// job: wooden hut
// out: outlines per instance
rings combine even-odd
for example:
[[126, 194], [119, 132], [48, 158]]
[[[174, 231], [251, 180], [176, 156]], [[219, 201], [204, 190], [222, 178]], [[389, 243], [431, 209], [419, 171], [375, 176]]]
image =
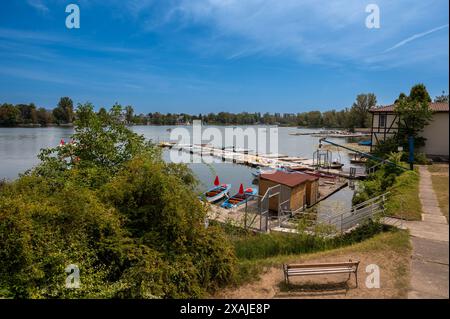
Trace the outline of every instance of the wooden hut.
[[[314, 205], [317, 201], [319, 197], [319, 179], [318, 177], [298, 172], [292, 172], [276, 171], [272, 173], [264, 173], [259, 176], [259, 195], [263, 196], [266, 192], [268, 188], [278, 185], [284, 186], [283, 191], [288, 193], [287, 196], [290, 197], [290, 211], [296, 211], [302, 208]], [[278, 196], [273, 196], [269, 201], [269, 206], [270, 210], [277, 211], [278, 209]]]

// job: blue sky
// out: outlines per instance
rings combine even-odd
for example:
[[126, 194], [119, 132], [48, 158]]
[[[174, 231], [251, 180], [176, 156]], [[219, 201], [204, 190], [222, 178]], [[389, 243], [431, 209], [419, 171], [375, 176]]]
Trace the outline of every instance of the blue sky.
[[[123, 1], [5, 0], [0, 5], [0, 102], [23, 103], [33, 102], [40, 106], [54, 108], [60, 96], [71, 96], [76, 103], [89, 101], [98, 107], [111, 105], [116, 102], [133, 105], [137, 112], [175, 112], [200, 113], [224, 111], [275, 112], [293, 113], [311, 110], [341, 109], [351, 105], [358, 93], [375, 92], [379, 104], [389, 104], [402, 92], [408, 92], [412, 85], [419, 82], [425, 83], [432, 97], [448, 90], [449, 4], [447, 0], [424, 1], [298, 0], [135, 0]], [[81, 29], [67, 29], [65, 7], [72, 2], [78, 4], [81, 12]], [[366, 16], [365, 7], [374, 2], [380, 7], [380, 29], [368, 29], [365, 25]]]

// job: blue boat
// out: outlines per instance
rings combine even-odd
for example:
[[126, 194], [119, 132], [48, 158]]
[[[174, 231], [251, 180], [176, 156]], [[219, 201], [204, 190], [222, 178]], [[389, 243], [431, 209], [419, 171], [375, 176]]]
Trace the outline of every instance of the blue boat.
[[203, 194], [207, 202], [213, 203], [218, 201], [225, 197], [227, 197], [230, 189], [231, 189], [231, 184], [221, 184], [223, 185], [216, 186], [213, 188], [207, 191]]
[[254, 199], [254, 195], [257, 195], [258, 191], [257, 188], [247, 188], [244, 192], [243, 190], [242, 184], [241, 187], [240, 192], [229, 198], [221, 204], [221, 207], [229, 209], [234, 208], [246, 203], [247, 202], [252, 199]]
[[365, 141], [361, 141], [357, 144], [359, 145], [366, 146], [371, 146], [372, 142], [371, 144], [371, 140], [363, 140]]

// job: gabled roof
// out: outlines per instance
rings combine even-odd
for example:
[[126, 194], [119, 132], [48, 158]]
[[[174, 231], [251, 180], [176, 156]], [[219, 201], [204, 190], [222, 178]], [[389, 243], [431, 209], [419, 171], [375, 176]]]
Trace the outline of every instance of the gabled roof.
[[318, 177], [309, 175], [304, 173], [290, 173], [276, 170], [274, 173], [262, 173], [260, 176], [261, 179], [272, 181], [279, 184], [285, 185], [290, 187], [294, 187], [308, 181], [313, 181], [318, 179]]
[[[429, 104], [432, 111], [437, 112], [449, 112], [449, 105], [448, 103], [440, 102], [430, 102]], [[395, 104], [394, 104], [386, 106], [382, 106], [370, 109], [369, 112], [373, 113], [390, 112], [390, 113], [394, 112], [394, 108]]]

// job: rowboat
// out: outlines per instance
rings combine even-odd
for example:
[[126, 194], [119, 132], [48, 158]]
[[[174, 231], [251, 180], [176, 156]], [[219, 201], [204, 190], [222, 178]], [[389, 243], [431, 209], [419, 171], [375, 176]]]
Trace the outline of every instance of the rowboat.
[[264, 167], [257, 166], [256, 171], [252, 171], [252, 175], [256, 178], [259, 177], [260, 174], [273, 173], [274, 173], [279, 170], [283, 171], [286, 170], [286, 169], [278, 165], [274, 166]]
[[218, 201], [227, 196], [228, 196], [228, 193], [231, 188], [231, 184], [223, 184], [214, 187], [204, 193], [204, 198], [205, 198], [207, 202], [213, 203]]
[[246, 203], [247, 202], [252, 199], [254, 199], [254, 195], [256, 195], [258, 191], [257, 188], [248, 188], [244, 190], [242, 184], [241, 185], [239, 192], [233, 196], [229, 198], [221, 204], [221, 207], [229, 209], [234, 208]]
[[366, 146], [370, 146], [372, 145], [372, 141], [370, 140], [365, 140], [358, 142], [358, 145]]

